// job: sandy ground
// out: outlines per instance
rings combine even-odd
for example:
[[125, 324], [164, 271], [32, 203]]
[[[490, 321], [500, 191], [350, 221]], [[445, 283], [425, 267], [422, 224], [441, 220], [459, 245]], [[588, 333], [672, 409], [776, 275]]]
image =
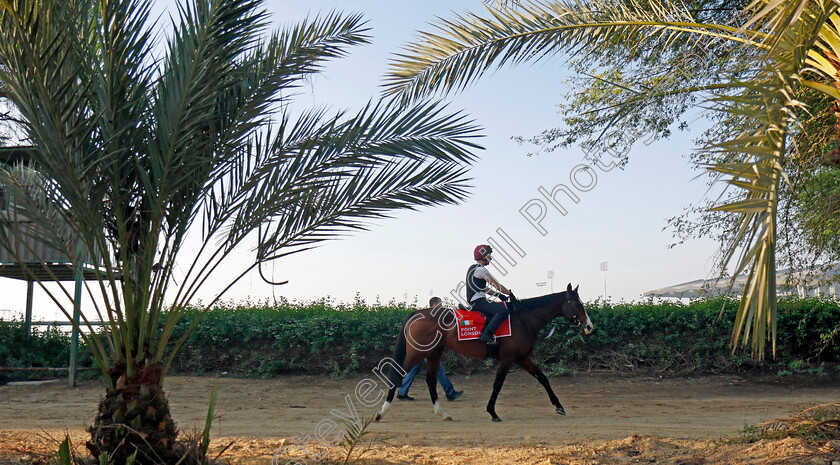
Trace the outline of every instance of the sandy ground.
[[[478, 463], [591, 464], [662, 463], [687, 465], [712, 463], [840, 465], [840, 444], [833, 442], [816, 448], [794, 439], [737, 445], [720, 439], [735, 436], [744, 426], [790, 415], [813, 405], [840, 401], [839, 383], [802, 382], [758, 382], [733, 376], [672, 379], [622, 378], [598, 376], [551, 378], [552, 386], [569, 414], [557, 415], [540, 385], [524, 371], [510, 373], [496, 406], [503, 423], [493, 423], [484, 409], [492, 387], [493, 373], [451, 377], [456, 388], [466, 391], [460, 400], [441, 402], [454, 421], [443, 421], [433, 413], [425, 385], [419, 378], [411, 393], [417, 401], [396, 401], [382, 422], [370, 424], [372, 446], [355, 463], [374, 464], [433, 463]], [[323, 447], [314, 439], [316, 426], [323, 420], [334, 420], [342, 428], [341, 414], [352, 416], [352, 407], [361, 419], [369, 418], [377, 408], [363, 406], [354, 394], [362, 378], [335, 380], [326, 377], [290, 376], [272, 380], [220, 378], [217, 416], [212, 430], [215, 451], [231, 444], [222, 457], [234, 463], [285, 463], [294, 458], [301, 463], [342, 463], [344, 451], [339, 446]], [[84, 382], [72, 390], [63, 382], [36, 386], [0, 386], [0, 463], [32, 463], [56, 445], [49, 440], [69, 433], [78, 447], [86, 438], [83, 427], [92, 423], [96, 406], [105, 389], [97, 382]], [[183, 431], [202, 426], [214, 379], [199, 377], [169, 377], [165, 384], [175, 419]], [[310, 450], [295, 445], [295, 438]], [[353, 452], [355, 458], [365, 447]]]

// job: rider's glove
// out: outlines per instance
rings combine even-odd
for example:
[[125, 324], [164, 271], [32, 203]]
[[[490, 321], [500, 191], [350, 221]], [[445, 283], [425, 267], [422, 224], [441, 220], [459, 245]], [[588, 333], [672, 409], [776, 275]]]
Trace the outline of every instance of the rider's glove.
[[509, 298], [505, 295], [500, 293], [499, 295], [498, 293], [498, 298], [504, 302], [508, 302]]

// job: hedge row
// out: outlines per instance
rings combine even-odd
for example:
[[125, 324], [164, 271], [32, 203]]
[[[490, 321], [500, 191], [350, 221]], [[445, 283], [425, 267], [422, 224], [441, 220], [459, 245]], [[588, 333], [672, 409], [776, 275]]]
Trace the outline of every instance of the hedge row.
[[[840, 308], [836, 302], [816, 300], [786, 300], [779, 303], [779, 334], [776, 361], [758, 365], [751, 363], [749, 353], [739, 352], [732, 356], [729, 341], [737, 302], [715, 299], [684, 305], [676, 303], [653, 303], [592, 305], [587, 309], [597, 329], [591, 336], [582, 336], [565, 321], [558, 318], [555, 333], [546, 340], [550, 325], [541, 334], [533, 358], [551, 375], [595, 370], [628, 373], [690, 374], [697, 373], [728, 373], [757, 369], [776, 372], [809, 371], [820, 373], [833, 370], [840, 358]], [[206, 314], [175, 361], [174, 368], [183, 372], [225, 371], [239, 375], [269, 377], [284, 373], [328, 374], [338, 376], [372, 369], [383, 357], [391, 355], [399, 328], [410, 309], [390, 307], [369, 309], [365, 307], [334, 309], [316, 305], [308, 307], [233, 307], [216, 309]], [[463, 373], [492, 366], [489, 362], [471, 359], [451, 353], [445, 357], [447, 369]], [[199, 313], [191, 311], [179, 325], [179, 334]]]
[[70, 340], [67, 334], [54, 327], [43, 330], [36, 326], [32, 326], [32, 336], [27, 339], [23, 322], [19, 321], [0, 321], [0, 366], [7, 367], [60, 367], [68, 365]]
[[[285, 373], [329, 374], [339, 376], [371, 369], [384, 357], [392, 353], [398, 331], [403, 320], [413, 310], [398, 306], [369, 308], [361, 305], [350, 308], [335, 308], [319, 303], [302, 306], [241, 306], [217, 308], [205, 313], [174, 361], [173, 368], [178, 372], [200, 373], [208, 371], [228, 372], [239, 375], [269, 377]], [[189, 310], [178, 324], [173, 334], [173, 341], [178, 340], [200, 312]]]
[[[551, 325], [541, 333], [533, 358], [550, 374], [563, 374], [596, 370], [623, 373], [695, 374], [724, 373], [760, 370], [778, 373], [809, 372], [819, 374], [840, 374], [840, 308], [836, 302], [821, 300], [784, 300], [779, 303], [779, 334], [776, 360], [757, 365], [750, 361], [749, 354], [740, 351], [732, 356], [729, 341], [737, 302], [718, 299], [682, 305], [677, 303], [593, 304], [587, 309], [597, 329], [593, 335], [582, 336], [564, 321], [556, 320], [556, 333], [546, 340]], [[183, 374], [226, 372], [232, 375], [270, 377], [286, 373], [327, 374], [337, 376], [369, 371], [384, 357], [392, 353], [399, 327], [411, 309], [396, 305], [368, 307], [361, 302], [349, 307], [338, 307], [321, 302], [304, 305], [229, 305], [206, 312], [174, 361], [173, 369]], [[35, 333], [26, 346], [22, 338], [22, 325], [18, 322], [0, 322], [0, 366], [61, 366], [66, 364], [67, 338], [56, 331]], [[470, 359], [450, 353], [445, 358], [446, 368], [458, 374], [492, 367], [492, 362]], [[177, 326], [173, 340], [177, 340], [200, 313], [191, 309]], [[90, 357], [81, 357], [89, 365]]]

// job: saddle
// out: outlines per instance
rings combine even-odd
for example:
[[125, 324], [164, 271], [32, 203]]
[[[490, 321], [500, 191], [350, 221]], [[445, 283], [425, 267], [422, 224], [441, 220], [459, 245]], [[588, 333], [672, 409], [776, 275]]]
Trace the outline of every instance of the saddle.
[[[486, 319], [484, 315], [477, 311], [467, 309], [461, 304], [458, 308], [453, 310], [456, 322], [458, 326], [458, 337], [459, 341], [476, 340], [479, 338]], [[497, 338], [511, 336], [510, 316], [508, 316], [494, 333]]]

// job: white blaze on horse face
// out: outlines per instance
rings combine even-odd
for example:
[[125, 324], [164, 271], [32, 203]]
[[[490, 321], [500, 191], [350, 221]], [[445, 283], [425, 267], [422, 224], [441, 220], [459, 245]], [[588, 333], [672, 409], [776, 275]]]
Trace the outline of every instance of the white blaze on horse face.
[[584, 328], [584, 333], [587, 335], [591, 334], [594, 329], [594, 326], [589, 317], [587, 312], [586, 317], [586, 322]]

